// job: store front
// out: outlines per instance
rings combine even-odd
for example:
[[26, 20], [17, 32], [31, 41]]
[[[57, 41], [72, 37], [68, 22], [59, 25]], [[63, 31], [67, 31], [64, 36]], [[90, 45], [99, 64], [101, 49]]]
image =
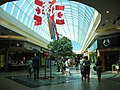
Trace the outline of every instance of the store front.
[[34, 53], [37, 53], [39, 55], [40, 59], [44, 57], [44, 55], [41, 51], [41, 48], [43, 48], [36, 45], [32, 44], [28, 42], [17, 40], [7, 40], [1, 39], [0, 42], [1, 43], [0, 46], [0, 71], [9, 71], [7, 70], [11, 71], [16, 70], [21, 70], [26, 69], [26, 65], [27, 61], [33, 57], [34, 57]]
[[118, 43], [120, 40], [120, 35], [118, 32], [117, 34], [109, 35], [101, 37], [98, 38], [100, 39], [97, 39], [94, 43], [94, 45], [93, 43], [89, 49], [89, 53], [91, 60], [92, 58], [93, 63], [95, 63], [96, 59], [95, 57], [100, 56], [101, 59], [103, 63], [103, 71], [112, 71], [112, 66], [117, 64], [120, 63], [120, 43]]

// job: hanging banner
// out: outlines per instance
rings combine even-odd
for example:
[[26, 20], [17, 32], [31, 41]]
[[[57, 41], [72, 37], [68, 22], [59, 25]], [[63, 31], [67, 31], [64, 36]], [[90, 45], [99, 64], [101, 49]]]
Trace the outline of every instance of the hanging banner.
[[63, 15], [64, 17], [64, 9], [65, 7], [64, 6], [56, 5], [57, 16], [56, 23], [56, 24], [60, 24], [61, 25], [65, 23], [64, 20]]
[[56, 3], [56, 0], [53, 0], [48, 2], [44, 2], [44, 0], [34, 0], [35, 6], [36, 7], [35, 10], [36, 14], [35, 12], [34, 17], [35, 23], [34, 21], [34, 26], [37, 26], [42, 24], [42, 15], [49, 14], [50, 16], [50, 21], [54, 21], [54, 15], [57, 10], [57, 15], [56, 24], [57, 24], [61, 25], [65, 23], [64, 20], [63, 15], [64, 17], [64, 8], [66, 7], [59, 5], [54, 4]]
[[50, 35], [51, 39], [57, 40], [58, 38], [58, 34], [55, 22], [53, 21], [55, 20], [50, 20], [50, 14], [47, 14], [48, 24]]
[[34, 18], [35, 22], [34, 21], [34, 26], [37, 26], [42, 24], [42, 18], [41, 14], [44, 14], [44, 4], [46, 3], [41, 0], [34, 0], [35, 6], [36, 4], [36, 10], [35, 8], [36, 14], [34, 14]]

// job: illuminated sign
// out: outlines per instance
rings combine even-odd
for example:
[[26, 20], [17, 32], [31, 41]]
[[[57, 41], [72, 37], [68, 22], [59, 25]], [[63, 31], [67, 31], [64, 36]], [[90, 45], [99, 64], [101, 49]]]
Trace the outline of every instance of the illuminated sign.
[[104, 39], [103, 41], [103, 45], [106, 47], [110, 45], [110, 40], [108, 39]]

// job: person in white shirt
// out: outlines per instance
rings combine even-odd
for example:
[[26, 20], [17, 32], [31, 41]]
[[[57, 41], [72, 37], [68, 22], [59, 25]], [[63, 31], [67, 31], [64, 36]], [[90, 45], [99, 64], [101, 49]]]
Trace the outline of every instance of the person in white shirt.
[[65, 62], [66, 67], [66, 71], [70, 73], [68, 74], [71, 74], [70, 69], [70, 59], [67, 59]]

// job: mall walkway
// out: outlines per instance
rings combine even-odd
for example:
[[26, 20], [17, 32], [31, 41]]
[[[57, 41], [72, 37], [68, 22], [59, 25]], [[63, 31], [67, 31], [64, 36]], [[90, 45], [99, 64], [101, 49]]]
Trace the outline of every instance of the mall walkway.
[[[0, 72], [0, 90], [119, 90], [120, 88], [120, 74], [113, 74], [109, 71], [107, 72], [103, 72], [102, 75], [102, 82], [99, 82], [97, 81], [96, 72], [95, 73], [92, 69], [91, 71], [91, 75], [90, 78], [91, 76], [90, 82], [84, 81], [81, 80], [81, 76], [79, 71], [76, 71], [74, 68], [71, 70], [72, 74], [70, 75], [67, 73], [66, 75], [62, 75], [61, 73], [56, 72], [55, 68], [54, 70], [53, 68], [53, 75], [59, 76], [59, 77], [58, 81], [53, 82], [54, 80], [57, 80], [57, 77], [53, 78], [52, 77], [53, 81], [50, 81], [50, 79], [46, 82], [44, 81], [46, 81], [45, 79], [41, 79], [34, 81], [36, 80], [30, 79], [32, 80], [26, 78], [27, 72], [25, 70], [23, 71], [4, 72]], [[12, 79], [16, 79], [17, 77], [19, 81], [20, 80], [24, 79], [25, 80], [24, 84], [23, 82], [17, 82]], [[44, 70], [40, 70], [40, 74], [41, 76], [43, 75], [44, 77]], [[61, 82], [59, 81], [64, 81], [58, 84], [54, 82]], [[51, 82], [53, 83], [51, 85], [48, 83], [47, 85], [47, 82]], [[30, 84], [31, 86], [28, 86], [25, 84]], [[45, 83], [46, 84], [40, 84], [43, 83], [44, 82], [45, 82]], [[9, 77], [10, 75], [11, 79], [7, 77]], [[38, 87], [37, 84], [38, 84], [39, 84]], [[35, 86], [33, 87], [32, 87], [33, 85]], [[32, 84], [29, 83], [34, 83]], [[36, 87], [35, 85], [36, 84]]]

